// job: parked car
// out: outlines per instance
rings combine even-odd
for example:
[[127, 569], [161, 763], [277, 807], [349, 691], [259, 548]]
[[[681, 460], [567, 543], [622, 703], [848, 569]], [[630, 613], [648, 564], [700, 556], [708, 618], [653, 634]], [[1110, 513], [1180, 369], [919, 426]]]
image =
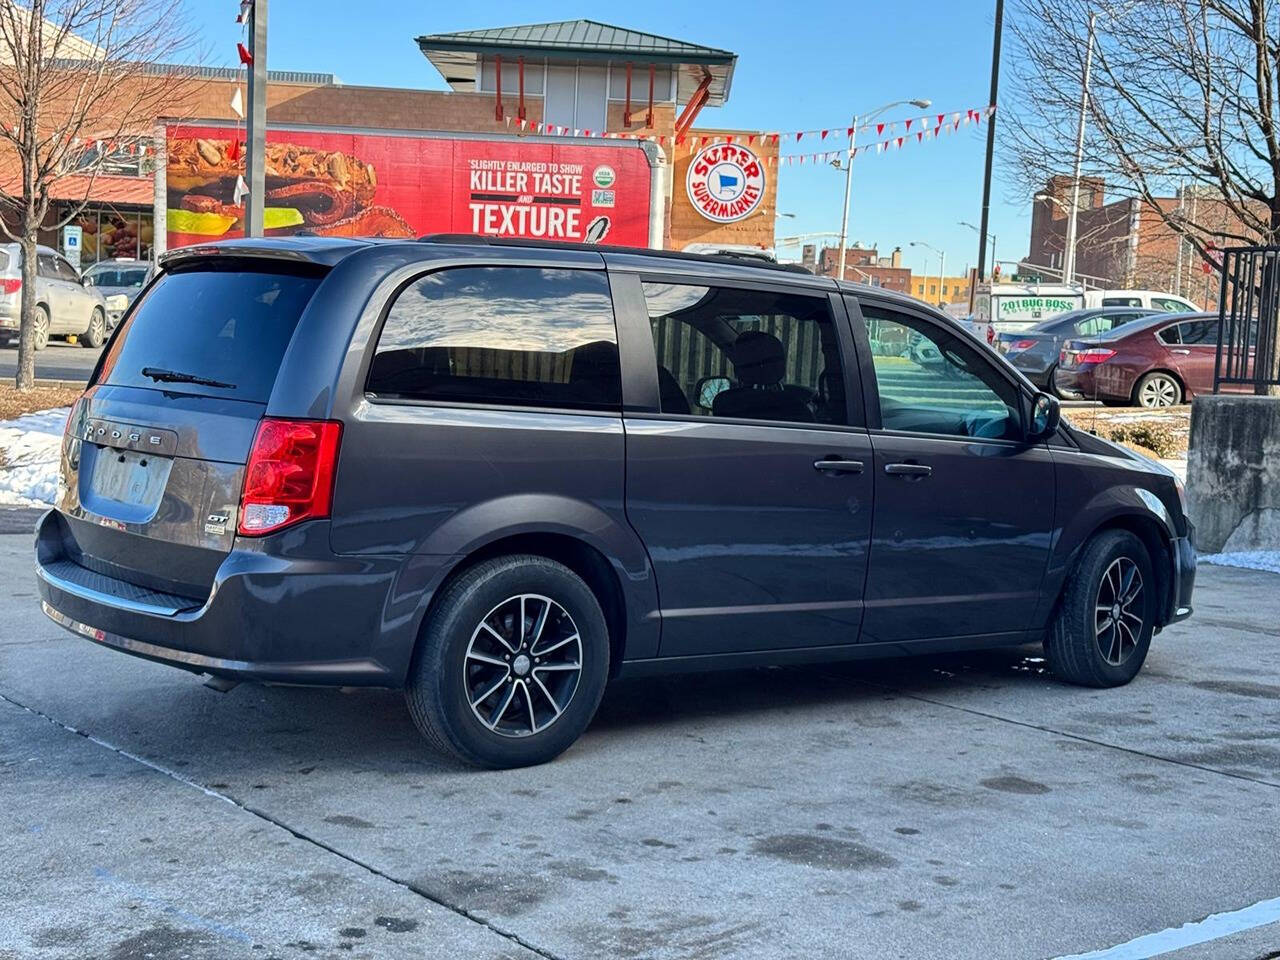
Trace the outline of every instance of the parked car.
[[[51, 337], [73, 335], [85, 346], [101, 347], [107, 334], [107, 308], [103, 296], [91, 285], [87, 285], [71, 264], [58, 251], [38, 245], [35, 318], [35, 349], [43, 350]], [[22, 277], [22, 252], [19, 243], [0, 244], [0, 336], [17, 339], [20, 329]]]
[[907, 297], [739, 259], [453, 236], [414, 242], [319, 238], [244, 240], [173, 250], [112, 341], [67, 421], [57, 505], [38, 522], [36, 564], [43, 612], [81, 638], [234, 684], [237, 680], [404, 688], [412, 717], [431, 744], [475, 764], [501, 768], [550, 760], [573, 743], [591, 721], [608, 678], [676, 671], [861, 658], [1043, 641], [1050, 666], [1062, 679], [1099, 688], [1126, 683], [1139, 671], [1155, 631], [1189, 615], [1195, 563], [1180, 483], [1160, 465], [1060, 422], [1058, 405], [940, 313]]
[[84, 272], [85, 283], [91, 284], [103, 295], [107, 308], [108, 327], [114, 329], [124, 312], [142, 290], [151, 274], [152, 266], [149, 261], [129, 258], [116, 258], [95, 263]]
[[1155, 311], [1117, 307], [1105, 307], [1072, 311], [1036, 325], [1025, 331], [1000, 333], [995, 339], [995, 348], [1016, 368], [1041, 390], [1054, 391], [1054, 374], [1058, 363], [1061, 344], [1066, 339], [1100, 335], [1140, 317], [1152, 315]]
[[1183, 313], [1198, 312], [1201, 308], [1182, 296], [1151, 290], [1086, 290], [1084, 296], [1084, 306], [1089, 307], [1135, 307], [1170, 313]]
[[1189, 402], [1195, 395], [1212, 392], [1217, 349], [1218, 319], [1215, 313], [1157, 314], [1094, 337], [1066, 341], [1061, 349], [1055, 384], [1061, 397], [1101, 400], [1104, 404], [1161, 407]]

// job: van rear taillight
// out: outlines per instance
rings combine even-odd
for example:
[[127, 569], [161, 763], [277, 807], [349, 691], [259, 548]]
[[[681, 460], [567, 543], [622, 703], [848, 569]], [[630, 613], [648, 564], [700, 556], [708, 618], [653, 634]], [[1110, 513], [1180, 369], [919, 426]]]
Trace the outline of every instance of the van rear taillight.
[[5, 295], [12, 295], [17, 293], [21, 290], [22, 282], [21, 278], [2, 278], [0, 281], [0, 291]]
[[240, 535], [260, 536], [308, 519], [329, 517], [342, 425], [338, 421], [287, 420], [266, 418], [259, 423], [246, 468], [237, 529]]

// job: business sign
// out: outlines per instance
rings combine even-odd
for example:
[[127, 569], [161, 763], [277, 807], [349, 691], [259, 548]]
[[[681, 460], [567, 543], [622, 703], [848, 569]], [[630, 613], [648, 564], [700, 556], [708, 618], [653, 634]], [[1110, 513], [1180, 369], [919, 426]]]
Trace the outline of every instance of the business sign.
[[[639, 144], [598, 146], [538, 139], [481, 139], [268, 129], [264, 228], [267, 235], [415, 237], [433, 232], [644, 246], [649, 242], [651, 167]], [[179, 125], [167, 129], [166, 200], [167, 239], [169, 248], [243, 235], [243, 205], [236, 193], [238, 176], [244, 175], [244, 144], [232, 127]]]
[[78, 270], [80, 269], [83, 234], [82, 227], [75, 225], [68, 225], [63, 228], [63, 253], [67, 260]]
[[765, 171], [759, 157], [751, 150], [739, 144], [719, 143], [704, 148], [690, 162], [686, 178], [686, 190], [690, 202], [702, 217], [720, 223], [727, 223], [742, 220], [754, 212], [763, 201], [765, 190]]
[[1023, 296], [1021, 297], [999, 297], [997, 322], [1004, 321], [1021, 321], [1046, 319], [1079, 308], [1081, 304], [1080, 298], [1045, 296]]

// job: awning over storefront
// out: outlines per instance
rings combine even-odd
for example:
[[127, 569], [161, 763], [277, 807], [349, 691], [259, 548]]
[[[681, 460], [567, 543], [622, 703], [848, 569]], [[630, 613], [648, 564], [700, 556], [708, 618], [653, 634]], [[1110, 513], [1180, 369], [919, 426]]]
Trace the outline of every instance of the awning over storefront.
[[[107, 175], [92, 177], [80, 175], [71, 175], [58, 180], [50, 186], [50, 198], [55, 201], [76, 202], [87, 199], [90, 204], [101, 204], [115, 206], [136, 206], [149, 208], [153, 205], [154, 192], [153, 179], [149, 177], [127, 177]], [[21, 197], [21, 177], [11, 169], [0, 175], [0, 191], [10, 197]]]

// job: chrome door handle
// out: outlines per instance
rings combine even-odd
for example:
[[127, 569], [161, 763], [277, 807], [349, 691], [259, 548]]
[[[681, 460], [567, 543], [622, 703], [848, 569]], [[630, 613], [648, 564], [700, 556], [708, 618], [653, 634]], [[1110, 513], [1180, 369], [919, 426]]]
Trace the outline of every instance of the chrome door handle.
[[862, 461], [838, 459], [824, 459], [813, 462], [814, 470], [838, 473], [850, 473], [859, 474], [863, 472], [864, 466]]
[[898, 476], [906, 478], [922, 478], [930, 476], [933, 468], [927, 465], [912, 463], [891, 463], [885, 465], [885, 473], [892, 476]]
[[1186, 349], [1174, 349], [1170, 351], [1175, 354], [1186, 355], [1190, 355], [1191, 351]]

